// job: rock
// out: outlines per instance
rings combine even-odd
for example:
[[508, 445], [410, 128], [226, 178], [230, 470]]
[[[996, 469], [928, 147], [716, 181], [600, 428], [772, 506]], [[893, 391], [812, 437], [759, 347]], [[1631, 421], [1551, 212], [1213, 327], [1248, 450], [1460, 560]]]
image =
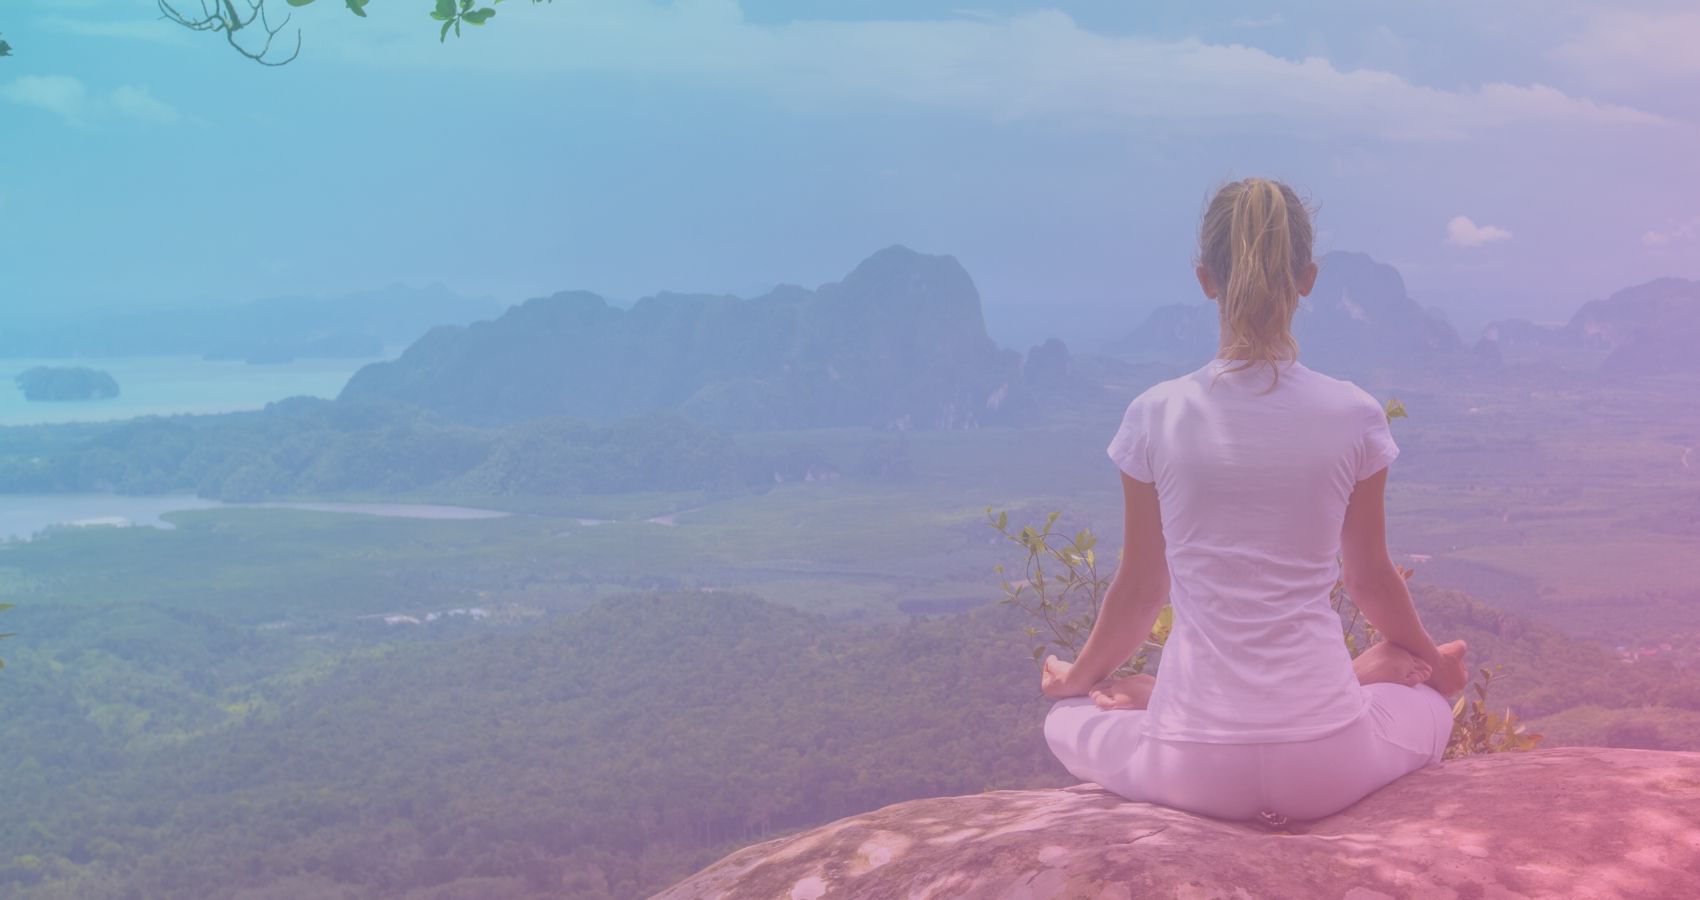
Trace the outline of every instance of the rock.
[[1030, 387], [1041, 390], [1065, 390], [1081, 386], [1083, 381], [1075, 370], [1069, 350], [1060, 339], [1053, 337], [1030, 349], [1022, 369], [1022, 380]]
[[1218, 820], [1121, 798], [1091, 783], [1052, 790], [1009, 790], [905, 802], [741, 849], [658, 895], [656, 900], [789, 898], [1032, 898], [1340, 898], [1344, 900], [1575, 898], [1700, 898], [1700, 753], [1570, 747], [1462, 758], [1407, 775], [1333, 817], [1280, 829]]

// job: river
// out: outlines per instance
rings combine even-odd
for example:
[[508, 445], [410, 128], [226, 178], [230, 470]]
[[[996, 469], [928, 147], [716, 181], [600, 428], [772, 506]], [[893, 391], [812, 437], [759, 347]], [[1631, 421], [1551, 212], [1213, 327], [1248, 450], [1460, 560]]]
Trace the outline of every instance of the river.
[[455, 506], [389, 503], [298, 502], [225, 503], [184, 494], [133, 496], [104, 493], [69, 493], [65, 494], [0, 495], [0, 540], [25, 539], [45, 528], [55, 525], [117, 525], [171, 528], [162, 514], [183, 510], [215, 508], [281, 508], [414, 519], [457, 520], [500, 518], [511, 514], [502, 511]]

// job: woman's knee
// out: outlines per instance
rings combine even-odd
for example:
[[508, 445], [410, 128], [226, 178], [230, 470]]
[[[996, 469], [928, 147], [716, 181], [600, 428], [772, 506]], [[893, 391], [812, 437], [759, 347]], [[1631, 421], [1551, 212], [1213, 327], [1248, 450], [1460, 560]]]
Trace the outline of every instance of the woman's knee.
[[1096, 705], [1089, 697], [1071, 697], [1054, 702], [1047, 713], [1044, 723], [1044, 731], [1047, 742], [1055, 753], [1060, 746], [1072, 746], [1084, 726], [1086, 715], [1098, 710]]
[[1370, 695], [1372, 716], [1378, 737], [1412, 753], [1425, 757], [1428, 764], [1438, 763], [1443, 757], [1453, 730], [1453, 711], [1446, 698], [1425, 683], [1414, 686], [1390, 683], [1374, 683], [1364, 687]]

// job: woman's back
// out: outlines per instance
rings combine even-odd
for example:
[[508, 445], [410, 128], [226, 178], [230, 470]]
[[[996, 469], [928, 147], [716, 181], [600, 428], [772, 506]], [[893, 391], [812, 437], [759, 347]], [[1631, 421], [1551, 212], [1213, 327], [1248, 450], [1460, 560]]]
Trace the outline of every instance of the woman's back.
[[[1045, 740], [1071, 773], [1132, 799], [1234, 819], [1266, 814], [1309, 820], [1334, 813], [1394, 779], [1442, 760], [1454, 723], [1447, 695], [1464, 687], [1463, 641], [1437, 646], [1423, 628], [1402, 578], [1386, 554], [1384, 496], [1387, 465], [1399, 454], [1379, 402], [1356, 386], [1300, 365], [1291, 322], [1317, 277], [1310, 212], [1290, 186], [1254, 177], [1224, 185], [1208, 203], [1201, 225], [1196, 272], [1202, 293], [1219, 304], [1219, 356], [1192, 373], [1154, 385], [1130, 403], [1108, 453], [1119, 466], [1126, 512], [1122, 561], [1076, 662], [1046, 659], [1040, 688], [1057, 701], [1046, 717]], [[1385, 639], [1353, 661], [1329, 599], [1343, 550], [1355, 601]], [[1149, 633], [1165, 599], [1176, 613], [1156, 679], [1146, 674], [1109, 678]]]
[[1339, 573], [1337, 557], [1344, 514], [1356, 483], [1388, 465], [1398, 453], [1379, 402], [1355, 385], [1287, 361], [1275, 383], [1266, 364], [1235, 372], [1241, 361], [1217, 358], [1191, 373], [1154, 385], [1131, 402], [1108, 454], [1131, 478], [1156, 484], [1175, 616], [1144, 726], [1147, 734], [1173, 740], [1241, 743], [1305, 739], [1338, 731], [1363, 715], [1366, 707], [1329, 595]]

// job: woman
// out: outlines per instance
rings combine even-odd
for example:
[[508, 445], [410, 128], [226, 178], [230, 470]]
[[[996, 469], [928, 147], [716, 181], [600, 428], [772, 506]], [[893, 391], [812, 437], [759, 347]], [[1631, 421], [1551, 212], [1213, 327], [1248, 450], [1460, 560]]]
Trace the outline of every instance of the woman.
[[[1220, 305], [1219, 355], [1197, 371], [1152, 386], [1132, 401], [1107, 452], [1121, 470], [1126, 508], [1124, 554], [1091, 634], [1074, 664], [1047, 658], [1041, 687], [1055, 702], [1044, 725], [1048, 744], [1070, 773], [1129, 798], [1227, 819], [1312, 820], [1333, 814], [1406, 773], [1440, 762], [1453, 728], [1449, 698], [1465, 687], [1464, 641], [1437, 646], [1420, 622], [1407, 587], [1387, 553], [1383, 502], [1388, 466], [1398, 454], [1382, 405], [1360, 387], [1304, 367], [1290, 329], [1297, 304], [1315, 283], [1310, 214], [1290, 187], [1255, 177], [1229, 184], [1214, 196], [1202, 221], [1197, 276], [1204, 293]], [[1385, 639], [1352, 660], [1328, 597], [1341, 569], [1352, 599]], [[1174, 606], [1174, 624], [1161, 656], [1160, 677], [1107, 678], [1146, 638], [1165, 602]]]

